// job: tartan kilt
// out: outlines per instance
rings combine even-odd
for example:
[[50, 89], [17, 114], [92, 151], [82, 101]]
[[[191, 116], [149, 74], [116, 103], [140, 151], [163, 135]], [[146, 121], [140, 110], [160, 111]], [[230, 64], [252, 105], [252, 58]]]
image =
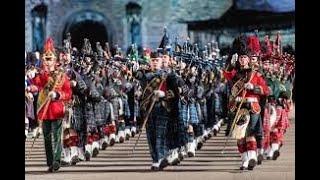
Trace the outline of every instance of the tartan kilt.
[[104, 117], [105, 103], [102, 101], [94, 103], [94, 118], [97, 125], [97, 126], [101, 126], [105, 124], [106, 124], [106, 119]]
[[84, 112], [84, 108], [80, 106], [73, 106], [73, 113], [71, 119], [71, 127], [77, 131], [80, 131], [85, 130], [85, 123]]
[[183, 102], [180, 99], [178, 103], [179, 121], [178, 119], [179, 124], [185, 127], [189, 126], [188, 125], [188, 108], [189, 110], [188, 104]]
[[103, 102], [104, 109], [103, 114], [103, 118], [105, 122], [104, 124], [105, 124], [111, 123], [111, 113], [114, 113], [110, 111], [112, 110], [111, 109], [110, 104], [112, 107], [112, 105], [109, 101], [105, 100]]
[[178, 105], [178, 112], [179, 114], [177, 126], [178, 136], [178, 144], [179, 146], [183, 146], [183, 145], [187, 144], [188, 140], [187, 132], [188, 124], [188, 104], [183, 102], [184, 101], [179, 100]]
[[209, 97], [208, 97], [206, 101], [207, 113], [207, 119], [206, 128], [210, 128], [214, 126], [213, 125], [217, 122], [216, 121], [215, 115], [216, 116], [215, 110], [215, 106], [214, 97], [213, 95]]
[[193, 103], [193, 102], [189, 104], [189, 112], [190, 118], [188, 123], [191, 124], [198, 124], [199, 122], [198, 112], [197, 110], [196, 103]]
[[119, 116], [119, 102], [117, 98], [116, 97], [111, 99], [111, 103], [113, 108], [114, 115], [114, 119], [117, 123]]
[[156, 103], [154, 108], [151, 114], [151, 119], [152, 117], [156, 133], [156, 147], [158, 154], [158, 158], [164, 158], [161, 156], [166, 156], [167, 147], [168, 143], [166, 142], [167, 140], [168, 130], [167, 125], [168, 127], [168, 122], [170, 121], [170, 117], [168, 112], [167, 111], [164, 107], [162, 107], [161, 103]]
[[138, 118], [139, 116], [140, 118], [140, 112], [139, 103], [140, 102], [136, 101], [134, 103], [134, 116]]
[[220, 116], [222, 116], [223, 113], [222, 100], [221, 94], [215, 93], [214, 92], [215, 100], [215, 105], [214, 110], [215, 108], [215, 113]]
[[122, 98], [124, 109], [124, 114], [126, 117], [130, 117], [131, 115], [131, 114], [128, 101], [126, 98]]
[[167, 145], [169, 149], [172, 149], [176, 147], [178, 143], [177, 144], [179, 136], [178, 126], [178, 122], [174, 119], [173, 120], [171, 116], [169, 122], [168, 120], [167, 128], [167, 132], [166, 136], [167, 140]]
[[202, 116], [201, 123], [206, 124], [208, 120], [207, 107], [206, 100], [203, 101], [205, 102], [199, 102], [201, 114], [202, 115], [201, 118]]
[[84, 117], [87, 123], [87, 126], [94, 127], [96, 127], [96, 125], [94, 113], [94, 108], [92, 103], [91, 102], [87, 102], [85, 105], [85, 112]]

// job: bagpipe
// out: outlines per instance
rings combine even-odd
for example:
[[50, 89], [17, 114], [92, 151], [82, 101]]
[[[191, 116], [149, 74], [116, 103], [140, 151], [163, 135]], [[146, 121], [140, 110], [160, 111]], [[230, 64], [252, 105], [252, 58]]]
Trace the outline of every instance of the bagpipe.
[[206, 68], [210, 69], [219, 68], [223, 68], [225, 65], [225, 58], [213, 58], [209, 56], [211, 53], [211, 45], [210, 48], [209, 48], [205, 45], [204, 48], [200, 48], [197, 43], [196, 43], [192, 45], [189, 41], [189, 38], [182, 46], [177, 43], [177, 39], [176, 37], [176, 41], [174, 44], [174, 51], [171, 53], [174, 58], [178, 61], [184, 62], [190, 66], [195, 66], [202, 69]]

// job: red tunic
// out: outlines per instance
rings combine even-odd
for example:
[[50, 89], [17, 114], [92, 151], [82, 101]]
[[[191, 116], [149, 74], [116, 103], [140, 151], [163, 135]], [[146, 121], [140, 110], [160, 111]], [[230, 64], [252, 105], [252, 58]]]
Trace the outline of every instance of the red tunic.
[[[261, 94], [258, 94], [250, 90], [248, 90], [245, 96], [246, 97], [256, 97], [259, 101], [259, 96], [263, 95], [266, 96], [270, 94], [269, 89], [266, 82], [263, 77], [262, 77], [260, 73], [256, 72], [255, 72], [250, 82], [251, 83], [256, 87], [259, 87], [261, 91]], [[228, 80], [234, 79], [233, 78], [236, 74], [237, 73], [236, 70], [232, 70], [231, 72], [225, 71], [223, 73], [224, 77]], [[239, 95], [241, 98], [241, 93]]]
[[[44, 112], [45, 106], [41, 108], [38, 114], [38, 119], [41, 120], [48, 120], [50, 121], [60, 119], [64, 117], [65, 113], [65, 102], [67, 102], [71, 100], [72, 94], [72, 90], [70, 85], [70, 81], [65, 73], [63, 73], [60, 83], [52, 90], [59, 94], [59, 99], [51, 100], [49, 103], [48, 108], [45, 114], [43, 114]], [[38, 90], [40, 91], [44, 88], [48, 81], [50, 75], [47, 73], [43, 73], [38, 75], [32, 80], [32, 84], [36, 86], [37, 86]]]

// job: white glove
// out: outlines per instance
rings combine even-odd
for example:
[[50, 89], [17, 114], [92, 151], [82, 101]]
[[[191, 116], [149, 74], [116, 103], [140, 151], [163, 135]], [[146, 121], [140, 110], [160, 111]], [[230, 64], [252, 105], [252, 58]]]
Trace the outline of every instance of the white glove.
[[250, 90], [254, 89], [254, 85], [251, 83], [246, 83], [245, 86], [246, 89]]
[[155, 97], [156, 96], [159, 98], [161, 98], [165, 96], [165, 92], [160, 90], [154, 90]]
[[232, 55], [231, 64], [234, 65], [235, 65], [235, 64], [238, 59], [238, 54], [236, 53]]
[[73, 80], [70, 82], [71, 86], [71, 87], [75, 87], [77, 84], [77, 82]]
[[57, 97], [57, 93], [54, 91], [50, 91], [48, 95], [52, 100], [56, 98]]
[[27, 98], [32, 101], [34, 100], [33, 94], [29, 92], [28, 94], [27, 92]]

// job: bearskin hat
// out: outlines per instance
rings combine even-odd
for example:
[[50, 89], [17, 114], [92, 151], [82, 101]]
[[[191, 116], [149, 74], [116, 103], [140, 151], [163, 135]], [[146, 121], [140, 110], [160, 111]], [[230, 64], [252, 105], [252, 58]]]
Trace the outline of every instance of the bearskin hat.
[[232, 44], [232, 49], [231, 53], [233, 54], [237, 53], [239, 55], [247, 55], [249, 52], [247, 45], [247, 37], [245, 35], [241, 35], [235, 39]]

